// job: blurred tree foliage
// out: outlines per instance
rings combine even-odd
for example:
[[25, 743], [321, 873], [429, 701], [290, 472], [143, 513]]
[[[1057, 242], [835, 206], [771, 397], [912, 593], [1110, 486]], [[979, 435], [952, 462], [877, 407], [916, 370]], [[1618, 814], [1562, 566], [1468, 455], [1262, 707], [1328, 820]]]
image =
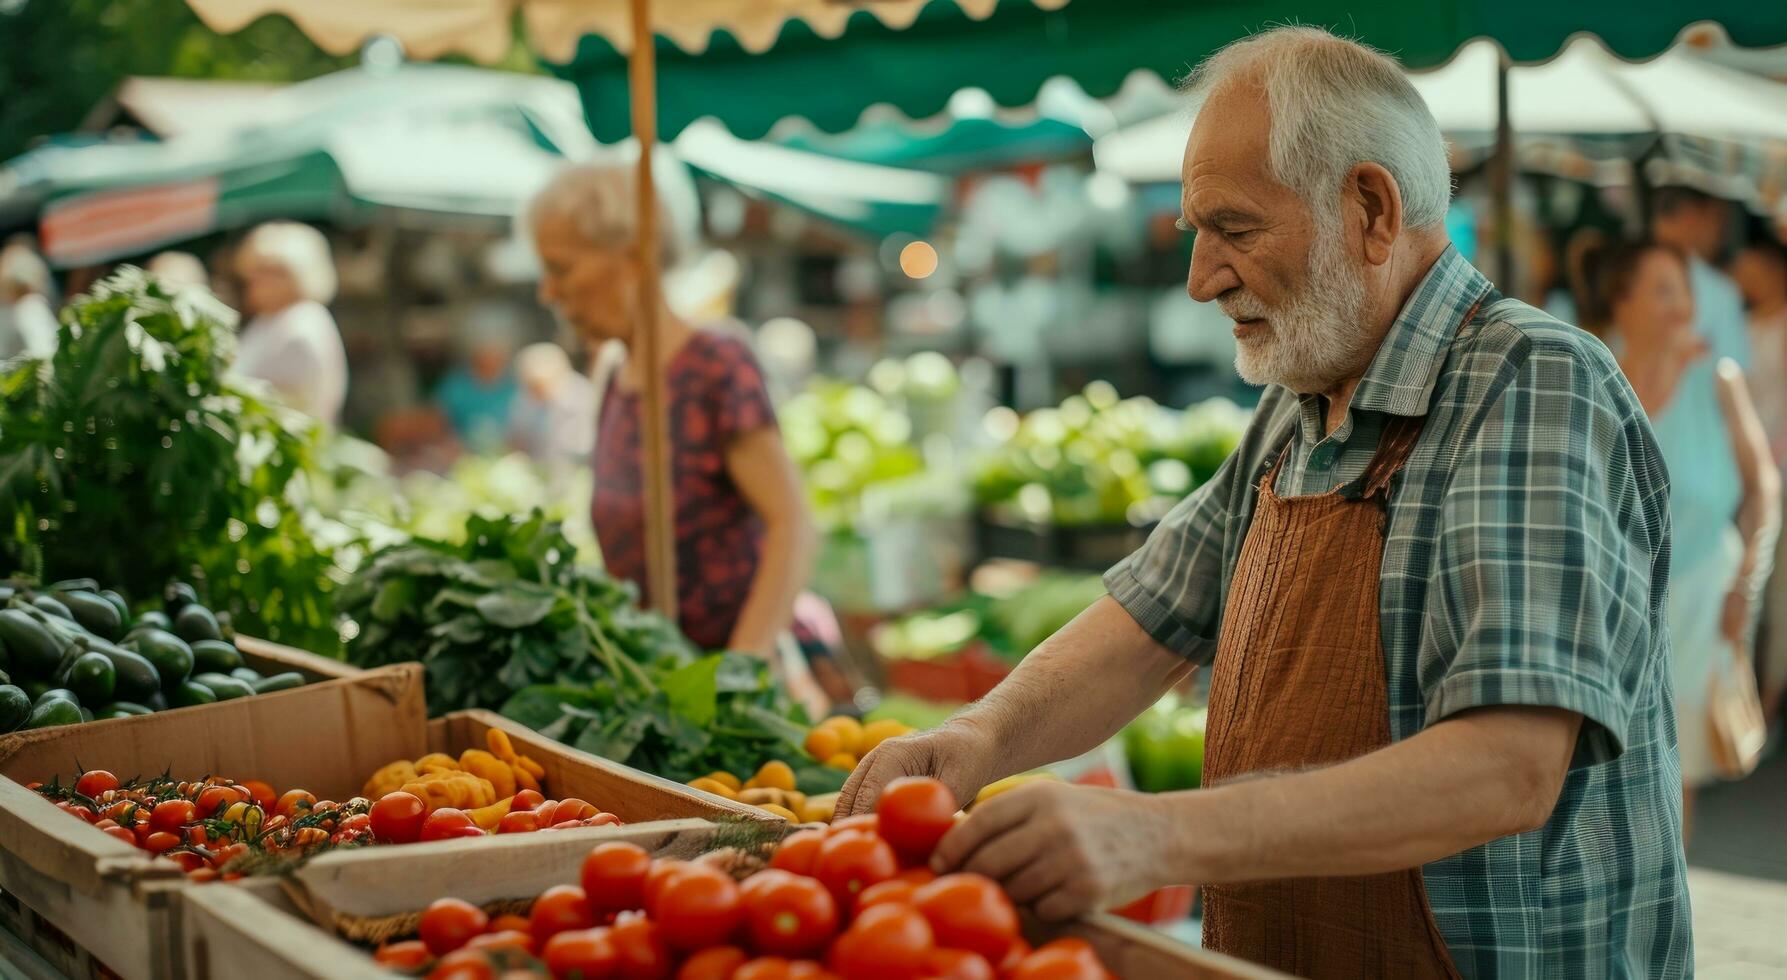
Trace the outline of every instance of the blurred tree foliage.
[[[38, 137], [76, 130], [92, 109], [128, 75], [143, 75], [273, 82], [299, 81], [356, 64], [357, 54], [335, 56], [321, 50], [289, 19], [277, 15], [260, 18], [239, 32], [221, 36], [204, 25], [183, 0], [0, 0], [0, 161], [19, 154]], [[497, 67], [521, 71], [538, 71], [525, 47], [519, 41]]]

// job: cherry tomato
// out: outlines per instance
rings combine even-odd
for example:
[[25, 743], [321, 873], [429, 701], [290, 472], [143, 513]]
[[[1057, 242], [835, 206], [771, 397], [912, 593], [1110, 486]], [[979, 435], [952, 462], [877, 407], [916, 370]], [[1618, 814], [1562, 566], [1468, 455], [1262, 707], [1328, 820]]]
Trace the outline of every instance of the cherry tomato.
[[165, 851], [165, 856], [176, 864], [184, 871], [190, 872], [205, 866], [205, 859], [195, 852], [182, 850]]
[[542, 949], [542, 957], [554, 978], [581, 980], [597, 980], [611, 976], [618, 965], [618, 956], [607, 927], [565, 930], [551, 937]]
[[951, 791], [939, 780], [928, 777], [902, 777], [892, 781], [883, 790], [876, 805], [880, 833], [902, 859], [911, 864], [921, 864], [929, 858], [937, 843], [954, 825], [957, 803]]
[[274, 812], [277, 804], [278, 796], [271, 785], [261, 780], [248, 780], [239, 784], [239, 788], [247, 794], [248, 799], [269, 813]]
[[317, 802], [316, 796], [301, 789], [292, 789], [281, 795], [275, 804], [274, 813], [278, 815], [283, 815], [291, 819], [302, 815], [303, 810], [314, 808]]
[[182, 844], [182, 834], [165, 831], [153, 831], [144, 843], [144, 848], [154, 854], [160, 854]]
[[[375, 837], [384, 843], [409, 843], [419, 840], [424, 822], [428, 815], [426, 804], [418, 797], [410, 793], [397, 791], [385, 795], [374, 804], [370, 812], [369, 823]], [[280, 804], [282, 812], [286, 802], [283, 797]]]
[[811, 829], [799, 831], [790, 835], [781, 842], [772, 856], [769, 866], [799, 874], [810, 874], [820, 845], [828, 834], [826, 830]]
[[370, 832], [371, 826], [370, 814], [366, 813], [357, 813], [345, 817], [338, 821], [336, 829], [338, 833], [351, 833]]
[[873, 834], [879, 834], [879, 820], [876, 814], [871, 813], [851, 816], [836, 821], [830, 824], [827, 829], [828, 836], [834, 834], [850, 830], [864, 830]]
[[852, 908], [857, 895], [869, 886], [893, 878], [899, 871], [898, 859], [890, 845], [880, 837], [861, 831], [846, 831], [831, 835], [822, 842], [815, 858], [812, 874], [833, 893], [842, 911]]
[[855, 908], [857, 912], [874, 905], [890, 903], [903, 904], [913, 904], [913, 896], [919, 886], [900, 878], [895, 878], [870, 886], [858, 896]]
[[914, 907], [882, 903], [865, 910], [834, 944], [831, 951], [831, 967], [843, 976], [863, 980], [905, 980], [918, 972], [934, 945], [933, 933], [923, 916]]
[[920, 867], [903, 869], [895, 880], [909, 882], [917, 886], [925, 885], [936, 879], [937, 875], [927, 867]]
[[442, 898], [434, 901], [423, 912], [418, 930], [420, 939], [434, 955], [441, 956], [462, 946], [473, 937], [483, 932], [489, 923], [488, 917], [482, 909], [463, 900], [455, 898]]
[[581, 883], [593, 911], [598, 914], [643, 908], [645, 882], [652, 865], [650, 854], [637, 845], [626, 842], [610, 842], [597, 845], [582, 862]]
[[617, 976], [623, 980], [664, 980], [672, 975], [673, 960], [656, 923], [642, 916], [627, 916], [618, 920], [610, 930], [610, 938], [617, 955]]
[[536, 899], [530, 914], [529, 929], [537, 948], [543, 949], [550, 938], [563, 931], [588, 929], [597, 925], [582, 887], [563, 885], [549, 888]]
[[922, 976], [923, 980], [995, 980], [994, 970], [985, 958], [973, 952], [949, 948], [935, 948], [928, 953], [924, 962]]
[[375, 962], [401, 972], [411, 972], [425, 965], [433, 958], [426, 946], [421, 940], [409, 940], [399, 942], [382, 944], [373, 954]]
[[649, 909], [654, 903], [654, 897], [669, 879], [688, 867], [689, 862], [672, 859], [654, 860], [647, 874], [644, 886], [644, 906]]
[[105, 833], [123, 842], [137, 847], [138, 842], [135, 834], [130, 830], [116, 826], [103, 829]]
[[169, 799], [156, 803], [153, 808], [150, 822], [153, 830], [179, 833], [185, 825], [198, 819], [195, 806], [191, 801], [182, 799]]
[[790, 956], [811, 955], [823, 950], [838, 929], [839, 917], [836, 901], [824, 885], [812, 878], [773, 868], [750, 876], [741, 890], [747, 925], [754, 948], [763, 953]]
[[208, 819], [241, 798], [233, 788], [221, 786], [207, 786], [198, 793], [195, 799], [195, 808], [199, 818]]
[[464, 948], [473, 949], [514, 949], [529, 953], [533, 951], [533, 942], [530, 934], [522, 930], [490, 930], [473, 937], [466, 942]]
[[673, 948], [688, 951], [726, 942], [737, 929], [743, 915], [738, 886], [729, 875], [707, 865], [692, 864], [665, 882], [648, 908], [651, 917], [659, 924], [665, 942]]
[[75, 792], [91, 800], [106, 792], [118, 790], [120, 783], [115, 775], [105, 770], [89, 770], [80, 775], [75, 784]]
[[498, 826], [497, 833], [501, 834], [533, 832], [540, 829], [539, 819], [535, 813], [525, 810], [512, 810], [501, 818]]
[[544, 796], [539, 791], [528, 789], [521, 789], [514, 795], [511, 805], [511, 812], [519, 810], [533, 810], [544, 802]]
[[1019, 930], [1017, 911], [1001, 887], [990, 879], [975, 873], [957, 873], [943, 876], [915, 891], [913, 903], [929, 922], [940, 945], [973, 951], [991, 961], [1001, 959]]
[[143, 822], [135, 825], [132, 830], [137, 846], [141, 847], [145, 846], [149, 835], [154, 832], [147, 822]]
[[518, 931], [531, 933], [529, 921], [526, 917], [509, 913], [492, 918], [487, 928], [489, 932]]
[[427, 980], [495, 980], [495, 971], [484, 951], [463, 949], [451, 953], [439, 960], [427, 975]]
[[1105, 980], [1109, 976], [1090, 945], [1082, 939], [1068, 938], [1053, 941], [1040, 947], [1020, 961], [1009, 975], [1012, 980]]
[[131, 800], [119, 800], [102, 808], [100, 812], [104, 817], [114, 820], [121, 826], [129, 826], [134, 824], [134, 812], [140, 808], [139, 804]]
[[734, 980], [736, 970], [749, 959], [744, 951], [735, 946], [715, 946], [699, 952], [687, 959], [676, 974], [676, 980]]
[[420, 840], [424, 842], [482, 835], [483, 831], [474, 823], [466, 812], [460, 809], [448, 807], [436, 808], [426, 816], [421, 827]]

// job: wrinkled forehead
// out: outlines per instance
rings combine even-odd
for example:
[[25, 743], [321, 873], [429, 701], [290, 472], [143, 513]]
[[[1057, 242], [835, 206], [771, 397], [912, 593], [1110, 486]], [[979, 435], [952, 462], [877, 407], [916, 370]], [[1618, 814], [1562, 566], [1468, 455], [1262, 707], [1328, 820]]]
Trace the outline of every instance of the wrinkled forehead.
[[1292, 191], [1273, 176], [1270, 158], [1270, 114], [1264, 88], [1256, 81], [1244, 77], [1220, 82], [1209, 94], [1199, 110], [1186, 145], [1182, 162], [1182, 206], [1187, 216], [1194, 218], [1224, 208], [1247, 206], [1253, 208], [1297, 208], [1301, 205]]

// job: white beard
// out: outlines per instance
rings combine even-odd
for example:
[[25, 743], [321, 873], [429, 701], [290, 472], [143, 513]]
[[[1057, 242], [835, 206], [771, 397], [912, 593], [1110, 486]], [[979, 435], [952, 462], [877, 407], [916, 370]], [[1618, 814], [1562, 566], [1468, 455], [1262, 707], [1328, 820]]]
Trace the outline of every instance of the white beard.
[[1236, 371], [1246, 383], [1259, 386], [1278, 384], [1300, 394], [1322, 393], [1361, 368], [1372, 354], [1370, 339], [1364, 324], [1365, 285], [1361, 276], [1350, 266], [1338, 229], [1319, 231], [1310, 251], [1304, 284], [1281, 308], [1273, 308], [1242, 289], [1217, 301], [1226, 315], [1237, 320], [1265, 318], [1270, 322], [1267, 334], [1237, 341]]

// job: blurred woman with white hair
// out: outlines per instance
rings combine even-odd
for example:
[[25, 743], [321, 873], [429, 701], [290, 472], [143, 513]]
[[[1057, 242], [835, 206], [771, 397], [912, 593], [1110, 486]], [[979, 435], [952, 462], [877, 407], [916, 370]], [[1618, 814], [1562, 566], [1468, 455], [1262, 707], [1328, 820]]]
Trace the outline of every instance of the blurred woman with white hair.
[[240, 338], [236, 370], [243, 375], [268, 381], [287, 404], [331, 426], [337, 423], [347, 390], [348, 370], [345, 351], [337, 325], [325, 305], [335, 297], [337, 278], [332, 255], [324, 235], [308, 225], [282, 221], [258, 225], [243, 242], [236, 256], [236, 270], [241, 280], [244, 312], [251, 317]]
[[49, 268], [31, 247], [23, 242], [11, 242], [0, 249], [0, 360], [20, 355], [48, 358], [56, 349], [58, 329], [56, 317], [47, 299], [51, 283]]

